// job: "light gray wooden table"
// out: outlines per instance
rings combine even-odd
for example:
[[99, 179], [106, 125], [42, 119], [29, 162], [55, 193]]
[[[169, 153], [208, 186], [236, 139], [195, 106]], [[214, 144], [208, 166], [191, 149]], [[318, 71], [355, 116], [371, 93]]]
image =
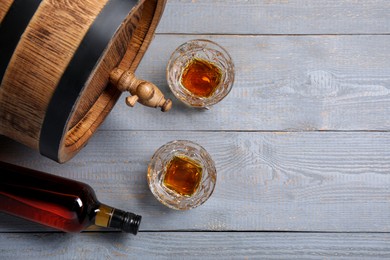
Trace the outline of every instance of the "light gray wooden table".
[[[169, 0], [155, 38], [138, 70], [138, 76], [157, 83], [174, 101], [173, 110], [165, 114], [139, 105], [132, 109], [125, 106], [123, 96], [98, 132], [80, 154], [64, 165], [60, 165], [19, 144], [0, 136], [0, 160], [87, 182], [94, 188], [100, 201], [116, 207], [133, 211], [143, 215], [141, 230], [137, 236], [113, 232], [89, 232], [78, 234], [64, 234], [0, 213], [0, 258], [40, 259], [47, 258], [81, 259], [110, 258], [221, 258], [329, 259], [340, 258], [390, 258], [390, 1], [384, 0], [195, 0]], [[215, 160], [218, 174], [216, 190], [210, 199], [199, 208], [182, 212], [171, 210], [159, 204], [147, 188], [146, 169], [151, 156], [158, 147], [173, 139], [187, 139], [197, 142], [206, 148]], [[170, 55], [177, 46], [188, 40], [198, 38], [210, 39], [222, 45], [230, 52], [236, 66], [236, 82], [228, 97], [209, 111], [200, 111], [187, 108], [178, 102], [169, 91], [165, 77], [165, 68]]]

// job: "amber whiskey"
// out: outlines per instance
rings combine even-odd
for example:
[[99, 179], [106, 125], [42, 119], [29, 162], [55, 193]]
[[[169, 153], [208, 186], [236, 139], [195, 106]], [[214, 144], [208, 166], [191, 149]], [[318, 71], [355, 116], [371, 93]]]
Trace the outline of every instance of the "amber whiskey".
[[1, 162], [0, 163], [0, 208], [0, 212], [5, 212], [20, 217], [54, 228], [67, 232], [79, 232], [92, 225], [117, 229], [136, 234], [141, 220], [141, 216], [120, 210], [101, 203], [97, 199], [94, 190], [87, 184], [69, 179]]
[[190, 196], [195, 193], [199, 186], [202, 176], [202, 167], [195, 161], [187, 157], [183, 156], [174, 156], [168, 164], [166, 170], [165, 175], [163, 180], [163, 184], [169, 189], [181, 195], [186, 196]]
[[197, 59], [192, 59], [184, 69], [182, 74], [181, 83], [186, 89], [196, 96], [203, 97], [207, 97], [211, 96], [219, 85], [221, 81], [222, 73], [220, 69], [215, 65], [205, 60]]

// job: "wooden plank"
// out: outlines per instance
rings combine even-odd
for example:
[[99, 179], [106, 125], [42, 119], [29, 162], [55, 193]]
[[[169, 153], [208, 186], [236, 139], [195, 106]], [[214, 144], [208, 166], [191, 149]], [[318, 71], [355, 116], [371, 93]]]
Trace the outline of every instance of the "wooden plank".
[[390, 15], [388, 11], [390, 7], [389, 1], [383, 0], [367, 0], [363, 1], [339, 0], [314, 1], [306, 0], [247, 0], [243, 1], [231, 0], [222, 1], [216, 0], [199, 0], [195, 1], [189, 0], [169, 0], [158, 30], [161, 33], [181, 33], [204, 34], [366, 34], [390, 33]]
[[[21, 141], [30, 147], [39, 148], [40, 135], [43, 123], [52, 97], [55, 92], [62, 77], [92, 24], [107, 2], [107, 0], [89, 1], [84, 3], [59, 0], [57, 1], [42, 1], [24, 31], [10, 59], [0, 85], [0, 116], [1, 120], [0, 133]], [[27, 123], [25, 118], [29, 119]]]
[[6, 15], [8, 11], [14, 0], [3, 0], [2, 3], [2, 5], [0, 7], [0, 23], [1, 25], [2, 21]]
[[[169, 131], [165, 132], [135, 131], [99, 131], [80, 154], [65, 165], [61, 165], [44, 158], [32, 151], [5, 138], [1, 140], [0, 160], [6, 161], [89, 183], [96, 191], [98, 197], [102, 202], [122, 209], [134, 211], [144, 217], [140, 230], [208, 230], [289, 231], [390, 232], [390, 132], [308, 132], [301, 133], [223, 132], [203, 132]], [[153, 153], [162, 145], [174, 139], [187, 139], [195, 141], [207, 149], [215, 161], [218, 173], [217, 185], [214, 194], [204, 205], [189, 211], [177, 211], [169, 209], [158, 202], [148, 189], [146, 179], [147, 166]], [[41, 231], [40, 227], [12, 217], [0, 215], [0, 232], [27, 231]]]
[[208, 232], [204, 233], [172, 232], [157, 233], [153, 232], [138, 233], [137, 237], [116, 233], [97, 234], [91, 233], [86, 233], [79, 235], [71, 235], [58, 233], [50, 234], [0, 234], [0, 254], [2, 258], [35, 259], [50, 258], [73, 259], [98, 259], [118, 257], [123, 258], [174, 259], [182, 258], [189, 259], [257, 259], [261, 258], [270, 259], [380, 259], [390, 258], [390, 233], [351, 234], [327, 233], [254, 233], [236, 232], [232, 233]]
[[138, 104], [133, 109], [125, 106], [124, 95], [109, 116], [102, 129], [110, 130], [266, 130], [300, 131], [321, 130], [390, 130], [390, 35], [382, 36], [230, 36], [216, 36], [200, 37], [216, 41], [226, 48], [232, 56], [236, 70], [236, 79], [232, 91], [223, 101], [207, 111], [191, 109], [180, 103], [173, 95], [167, 85], [165, 71], [170, 55], [179, 44], [198, 36], [188, 35], [160, 35], [156, 37], [137, 71], [138, 76], [156, 83], [173, 101], [173, 109], [165, 114]]

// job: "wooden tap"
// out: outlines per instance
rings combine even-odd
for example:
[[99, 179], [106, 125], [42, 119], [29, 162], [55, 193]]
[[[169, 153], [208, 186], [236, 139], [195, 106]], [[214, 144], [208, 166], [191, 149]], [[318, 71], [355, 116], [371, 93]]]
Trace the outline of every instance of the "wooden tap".
[[125, 71], [116, 67], [110, 74], [110, 79], [111, 83], [115, 85], [119, 90], [123, 92], [128, 91], [131, 95], [126, 98], [126, 104], [131, 107], [135, 105], [137, 101], [143, 105], [156, 108], [157, 107], [161, 107], [161, 111], [165, 112], [170, 110], [172, 106], [172, 101], [169, 99], [165, 99], [163, 94], [156, 85], [152, 83], [138, 78], [130, 71]]

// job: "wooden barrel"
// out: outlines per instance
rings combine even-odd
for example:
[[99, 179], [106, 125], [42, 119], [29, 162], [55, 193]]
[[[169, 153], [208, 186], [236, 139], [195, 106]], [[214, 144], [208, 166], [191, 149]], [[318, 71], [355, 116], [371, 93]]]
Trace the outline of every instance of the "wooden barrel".
[[4, 135], [39, 151], [45, 156], [62, 163], [73, 157], [86, 143], [113, 107], [121, 92], [109, 82], [109, 74], [115, 68], [132, 71], [136, 69], [150, 42], [164, 9], [166, 0], [31, 0], [1, 0], [0, 15], [0, 134]]

